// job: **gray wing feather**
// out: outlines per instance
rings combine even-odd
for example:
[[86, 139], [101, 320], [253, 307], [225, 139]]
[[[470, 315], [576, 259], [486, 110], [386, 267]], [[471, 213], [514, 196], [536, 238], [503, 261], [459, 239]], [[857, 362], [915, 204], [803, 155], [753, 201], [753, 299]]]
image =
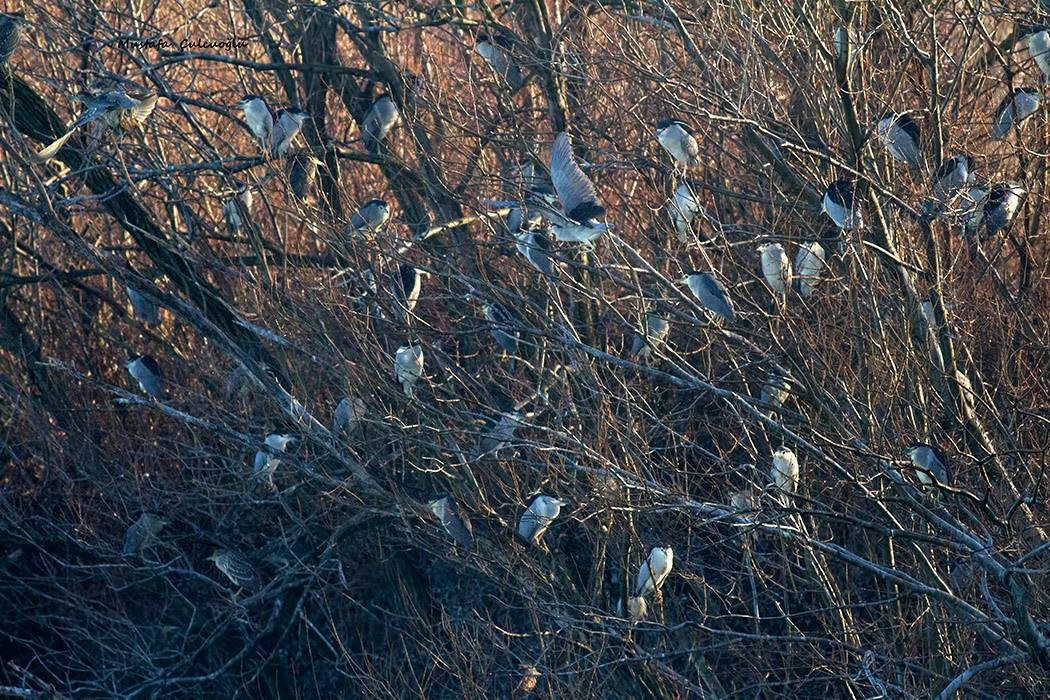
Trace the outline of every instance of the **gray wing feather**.
[[574, 157], [568, 135], [564, 132], [560, 132], [556, 137], [551, 151], [550, 162], [551, 178], [555, 189], [566, 213], [573, 211], [582, 203], [597, 203], [597, 196], [594, 186], [579, 166]]

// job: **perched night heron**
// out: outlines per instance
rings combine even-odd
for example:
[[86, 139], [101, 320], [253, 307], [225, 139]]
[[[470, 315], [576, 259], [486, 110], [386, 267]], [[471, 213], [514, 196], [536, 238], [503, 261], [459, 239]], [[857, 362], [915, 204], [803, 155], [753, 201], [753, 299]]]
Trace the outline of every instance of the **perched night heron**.
[[655, 136], [660, 144], [674, 159], [678, 163], [686, 167], [695, 167], [701, 164], [699, 146], [692, 128], [684, 122], [673, 119], [664, 119], [656, 124]]
[[1046, 27], [1039, 27], [1027, 36], [1027, 45], [1029, 52], [1042, 74], [1043, 82], [1050, 82], [1050, 34]]
[[146, 548], [151, 545], [153, 540], [168, 523], [164, 518], [145, 511], [128, 529], [125, 536], [123, 551], [124, 556], [132, 556], [140, 554]]
[[976, 223], [975, 231], [979, 233], [983, 227], [985, 233], [984, 238], [990, 238], [1009, 227], [1017, 213], [1022, 201], [1027, 194], [1025, 189], [1017, 182], [1002, 182], [991, 187], [980, 208], [980, 217]]
[[945, 206], [974, 181], [974, 160], [969, 156], [962, 153], [945, 160], [935, 172], [932, 178], [933, 184], [932, 189], [934, 198], [939, 205]]
[[730, 504], [734, 510], [741, 514], [755, 510], [757, 506], [752, 492], [748, 490], [734, 492], [730, 497]]
[[792, 276], [792, 270], [790, 261], [783, 247], [780, 243], [761, 244], [758, 248], [762, 273], [767, 284], [777, 297], [782, 305], [786, 304], [786, 295], [791, 286]]
[[627, 608], [630, 619], [637, 621], [643, 620], [646, 616], [648, 611], [646, 598], [639, 596], [630, 596], [627, 601]]
[[155, 359], [148, 355], [139, 355], [128, 362], [126, 366], [129, 373], [136, 381], [142, 391], [159, 401], [164, 399], [164, 373]]
[[208, 557], [208, 561], [214, 562], [216, 566], [234, 585], [249, 591], [253, 591], [257, 588], [259, 581], [258, 574], [250, 562], [240, 553], [227, 549], [217, 549], [212, 555]]
[[471, 523], [462, 513], [458, 504], [452, 496], [442, 496], [428, 502], [429, 509], [440, 521], [445, 530], [451, 535], [456, 544], [464, 548], [473, 548], [474, 541]]
[[313, 183], [319, 166], [324, 163], [308, 152], [296, 152], [288, 161], [286, 166], [288, 180], [292, 192], [298, 199], [305, 199], [310, 195]]
[[711, 273], [692, 271], [680, 278], [678, 283], [685, 283], [703, 307], [715, 315], [729, 322], [734, 321], [735, 315], [732, 301], [725, 286]]
[[385, 140], [391, 129], [400, 124], [402, 118], [399, 109], [390, 95], [384, 92], [377, 96], [363, 120], [361, 126], [361, 130], [364, 143], [369, 153], [375, 154], [379, 153], [379, 147]]
[[515, 320], [511, 313], [501, 303], [481, 299], [473, 290], [466, 295], [467, 301], [474, 300], [481, 301], [482, 311], [488, 324], [491, 335], [504, 352], [510, 355], [517, 354], [519, 337], [518, 331], [514, 329]]
[[512, 91], [517, 91], [522, 85], [522, 77], [520, 68], [511, 56], [511, 52], [513, 48], [513, 40], [503, 33], [480, 35], [475, 45], [475, 50], [489, 65], [495, 74], [504, 80]]
[[283, 157], [288, 153], [294, 140], [302, 130], [304, 124], [310, 118], [307, 113], [296, 107], [278, 110], [276, 121], [273, 125], [270, 140], [270, 151], [272, 156]]
[[517, 530], [518, 537], [530, 544], [537, 544], [551, 524], [559, 515], [562, 507], [568, 506], [570, 502], [540, 494], [531, 503], [520, 518]]
[[993, 137], [1002, 138], [1013, 128], [1019, 128], [1021, 124], [1039, 109], [1043, 96], [1037, 89], [1029, 87], [1019, 87], [1003, 99], [995, 112], [993, 123]]
[[274, 488], [273, 477], [281, 462], [280, 454], [287, 452], [288, 447], [299, 439], [293, 435], [270, 433], [264, 440], [264, 447], [255, 453], [253, 476], [271, 488]]
[[516, 431], [522, 424], [524, 417], [519, 411], [507, 411], [486, 419], [481, 440], [481, 452], [485, 454], [499, 451], [505, 448], [515, 439]]
[[354, 433], [367, 415], [367, 408], [363, 400], [357, 397], [344, 397], [339, 401], [334, 412], [332, 432], [337, 437]]
[[647, 312], [645, 319], [645, 328], [636, 330], [633, 337], [631, 355], [643, 361], [647, 361], [651, 358], [653, 351], [659, 349], [665, 342], [670, 330], [669, 322], [654, 312]]
[[234, 235], [242, 231], [249, 219], [254, 199], [252, 191], [243, 183], [238, 183], [238, 189], [235, 195], [224, 204], [223, 211], [224, 218], [229, 232]]
[[547, 277], [557, 276], [558, 270], [550, 256], [551, 243], [550, 239], [543, 231], [529, 228], [520, 232], [516, 237], [516, 248], [535, 269]]
[[648, 556], [639, 569], [636, 581], [636, 595], [640, 597], [658, 590], [670, 573], [673, 566], [673, 551], [671, 546], [665, 547], [653, 547]]
[[368, 201], [356, 212], [352, 216], [346, 228], [345, 232], [348, 237], [354, 237], [377, 233], [387, 223], [391, 214], [389, 205], [386, 201], [377, 198]]
[[413, 346], [400, 346], [396, 352], [394, 366], [395, 376], [402, 386], [405, 394], [409, 399], [413, 398], [415, 386], [423, 374], [424, 362], [423, 349], [418, 345]]
[[964, 190], [959, 199], [960, 219], [963, 226], [963, 235], [967, 238], [972, 238], [978, 234], [983, 223], [983, 210], [989, 194], [989, 189], [975, 186], [970, 186]]
[[925, 486], [931, 486], [935, 484], [947, 485], [949, 481], [948, 460], [944, 453], [937, 447], [924, 443], [913, 443], [906, 447], [906, 453], [914, 468], [918, 480]]
[[543, 211], [545, 217], [550, 223], [555, 237], [561, 241], [590, 243], [611, 227], [596, 220], [606, 212], [598, 201], [594, 185], [584, 173], [575, 159], [568, 135], [561, 131], [556, 137], [550, 153], [550, 167], [551, 179], [561, 206], [557, 206], [545, 199], [538, 200], [533, 206]]
[[271, 153], [271, 140], [274, 129], [274, 117], [264, 100], [259, 95], [247, 94], [234, 106], [243, 112], [245, 120], [263, 153]]
[[23, 12], [12, 12], [10, 13], [0, 13], [0, 65], [6, 65], [23, 40], [28, 22]]
[[697, 216], [703, 213], [703, 207], [696, 195], [687, 183], [682, 182], [675, 190], [668, 205], [673, 225], [681, 243], [688, 242], [693, 229], [693, 223]]
[[141, 127], [153, 112], [158, 100], [157, 94], [140, 94], [130, 95], [122, 91], [115, 90], [99, 93], [81, 92], [74, 96], [74, 100], [85, 104], [84, 111], [63, 135], [39, 151], [33, 158], [38, 162], [45, 162], [51, 159], [80, 127], [96, 121], [114, 133], [122, 133], [127, 125]]
[[800, 475], [800, 469], [798, 460], [794, 452], [785, 446], [781, 446], [774, 452], [770, 474], [773, 484], [783, 495], [781, 500], [786, 503], [786, 499], [798, 490]]
[[135, 315], [148, 325], [156, 325], [160, 323], [160, 318], [159, 307], [150, 299], [128, 285], [125, 289]]
[[422, 277], [431, 275], [428, 271], [421, 270], [410, 264], [401, 264], [396, 278], [392, 287], [392, 293], [395, 304], [395, 309], [402, 320], [408, 320], [417, 304], [421, 291]]
[[860, 203], [857, 199], [856, 182], [847, 180], [838, 180], [828, 185], [823, 198], [823, 210], [840, 230], [855, 230], [863, 227], [863, 215]]
[[879, 139], [893, 158], [919, 170], [923, 162], [919, 126], [908, 113], [887, 113], [877, 122], [875, 130]]
[[820, 281], [825, 265], [826, 254], [822, 245], [816, 241], [801, 243], [797, 251], [795, 261], [795, 277], [799, 294], [804, 298], [810, 298]]
[[761, 390], [761, 397], [762, 402], [774, 408], [780, 408], [789, 397], [791, 392], [791, 385], [788, 379], [778, 374], [770, 374], [768, 377]]

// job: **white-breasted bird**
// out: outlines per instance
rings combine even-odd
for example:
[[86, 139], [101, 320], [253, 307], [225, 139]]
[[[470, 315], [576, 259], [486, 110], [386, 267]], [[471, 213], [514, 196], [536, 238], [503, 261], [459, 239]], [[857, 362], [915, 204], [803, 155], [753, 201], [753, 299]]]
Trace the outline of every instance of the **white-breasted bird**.
[[156, 325], [160, 323], [160, 318], [159, 307], [150, 299], [130, 286], [126, 286], [126, 291], [134, 313], [139, 318], [148, 325]]
[[799, 294], [804, 298], [810, 298], [820, 281], [825, 265], [826, 255], [823, 247], [817, 240], [801, 243], [796, 253], [795, 264], [795, 277]]
[[798, 460], [794, 452], [784, 445], [774, 451], [770, 473], [773, 485], [785, 496], [781, 499], [786, 503], [786, 497], [796, 493], [799, 485], [800, 477], [800, 468]]
[[537, 544], [555, 519], [559, 516], [562, 507], [568, 506], [570, 502], [541, 494], [536, 496], [521, 516], [518, 524], [517, 533], [518, 537], [530, 544]]
[[523, 84], [521, 70], [511, 54], [513, 47], [513, 40], [504, 33], [492, 33], [479, 36], [474, 49], [489, 65], [495, 74], [506, 81], [512, 92], [517, 91]]
[[234, 235], [240, 233], [248, 222], [254, 201], [254, 196], [251, 190], [243, 183], [239, 183], [237, 193], [224, 203], [223, 212], [228, 231]]
[[768, 376], [762, 388], [760, 397], [763, 402], [774, 408], [780, 408], [789, 397], [791, 392], [791, 385], [788, 379], [778, 374], [773, 373]]
[[648, 610], [647, 602], [645, 598], [641, 596], [630, 596], [627, 601], [627, 608], [630, 619], [637, 621], [641, 621], [646, 617]]
[[281, 462], [280, 454], [287, 452], [289, 446], [298, 440], [297, 436], [278, 433], [271, 433], [264, 438], [262, 448], [256, 452], [253, 465], [253, 476], [257, 479], [263, 481], [273, 489], [273, 476]]
[[353, 214], [346, 228], [346, 234], [351, 237], [377, 233], [387, 222], [391, 215], [389, 203], [382, 199], [376, 198], [368, 201], [362, 205], [358, 211]]
[[682, 182], [675, 190], [668, 204], [671, 219], [679, 240], [683, 244], [688, 242], [692, 233], [694, 220], [704, 211], [703, 207], [696, 194], [686, 182]]
[[164, 399], [164, 374], [160, 366], [154, 358], [148, 355], [139, 355], [128, 362], [126, 366], [129, 373], [136, 381], [142, 391], [159, 401]]
[[421, 346], [417, 345], [399, 347], [395, 353], [394, 364], [395, 377], [401, 384], [405, 394], [409, 399], [413, 398], [415, 386], [422, 376], [424, 367], [424, 354]]
[[1043, 96], [1039, 90], [1029, 87], [1018, 87], [1002, 100], [995, 112], [992, 133], [995, 138], [1002, 138], [1013, 128], [1019, 128], [1023, 122], [1033, 115], [1039, 109]]
[[559, 269], [551, 258], [551, 240], [542, 230], [531, 228], [526, 228], [516, 235], [516, 248], [520, 254], [524, 256], [528, 263], [543, 275], [553, 278], [558, 274]]
[[369, 153], [377, 154], [380, 146], [394, 127], [401, 123], [402, 118], [398, 107], [390, 95], [384, 92], [377, 96], [362, 121], [361, 131], [364, 144]]
[[575, 159], [568, 135], [561, 131], [555, 138], [550, 155], [550, 170], [552, 182], [561, 206], [553, 206], [549, 201], [541, 200], [531, 204], [544, 213], [545, 218], [550, 222], [553, 233], [559, 241], [590, 243], [610, 228], [607, 224], [599, 222], [598, 218], [604, 215], [605, 210], [598, 201], [594, 185], [584, 173]]
[[923, 163], [919, 126], [908, 113], [887, 113], [880, 118], [876, 125], [875, 131], [879, 139], [892, 157], [896, 160], [905, 163], [913, 168], [920, 169]]
[[344, 397], [338, 403], [334, 412], [332, 432], [335, 436], [339, 437], [345, 434], [351, 434], [355, 432], [367, 415], [367, 406], [360, 397]]
[[983, 238], [990, 238], [1001, 231], [1007, 229], [1014, 219], [1027, 192], [1020, 183], [1010, 181], [998, 183], [992, 186], [983, 202], [977, 232], [984, 230]]
[[916, 477], [925, 486], [931, 486], [935, 484], [947, 485], [949, 481], [948, 461], [946, 456], [938, 447], [924, 443], [912, 443], [906, 447], [906, 453], [915, 470]]
[[274, 128], [274, 117], [268, 106], [261, 96], [251, 94], [247, 94], [233, 106], [244, 113], [244, 119], [252, 133], [263, 154], [269, 154], [271, 150], [271, 140]]
[[636, 330], [633, 337], [631, 355], [646, 362], [651, 358], [653, 351], [659, 349], [665, 342], [670, 330], [669, 322], [654, 312], [647, 312], [645, 318], [645, 328]]
[[471, 523], [462, 513], [458, 504], [452, 496], [447, 495], [434, 498], [428, 502], [428, 508], [439, 520], [444, 528], [458, 545], [468, 549], [473, 547], [474, 541]]
[[656, 124], [654, 135], [660, 144], [674, 159], [678, 163], [686, 167], [695, 167], [701, 165], [699, 146], [691, 126], [681, 121], [673, 119], [664, 119]]
[[863, 212], [857, 197], [855, 181], [839, 180], [829, 184], [823, 198], [823, 210], [840, 230], [856, 230], [863, 227]]
[[792, 276], [792, 269], [790, 261], [782, 245], [777, 242], [759, 245], [761, 271], [766, 283], [778, 298], [782, 306], [786, 302], [787, 290], [791, 288]]
[[1041, 73], [1043, 82], [1050, 82], [1050, 33], [1046, 27], [1038, 27], [1027, 36], [1027, 47], [1032, 58], [1035, 62]]
[[704, 308], [716, 316], [731, 323], [735, 318], [735, 313], [732, 301], [726, 288], [713, 273], [692, 271], [680, 277], [679, 282], [685, 284]]
[[401, 264], [392, 287], [392, 295], [394, 299], [394, 308], [401, 320], [406, 321], [410, 318], [412, 312], [417, 305], [421, 290], [422, 278], [430, 275], [427, 271], [421, 270], [410, 264]]
[[944, 161], [937, 169], [932, 178], [932, 189], [933, 197], [937, 204], [945, 207], [975, 180], [974, 161], [968, 154], [958, 154]]
[[653, 547], [648, 556], [639, 569], [636, 581], [635, 595], [641, 597], [658, 590], [671, 572], [673, 565], [673, 551], [671, 546], [665, 547]]
[[291, 107], [279, 111], [275, 122], [272, 128], [270, 143], [270, 152], [272, 156], [284, 157], [289, 151], [295, 138], [298, 136], [309, 117], [307, 113], [296, 107]]
[[989, 189], [976, 186], [971, 186], [966, 188], [959, 198], [959, 217], [963, 226], [963, 235], [967, 238], [971, 238], [977, 235], [983, 223], [984, 206], [989, 194]]

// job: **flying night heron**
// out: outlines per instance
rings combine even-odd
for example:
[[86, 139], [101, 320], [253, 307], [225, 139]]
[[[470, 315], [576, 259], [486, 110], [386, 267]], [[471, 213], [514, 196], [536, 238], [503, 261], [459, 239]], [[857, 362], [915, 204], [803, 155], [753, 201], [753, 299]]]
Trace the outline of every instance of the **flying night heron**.
[[1050, 81], [1050, 33], [1046, 27], [1038, 27], [1027, 36], [1027, 46], [1030, 54], [1042, 74], [1043, 83]]
[[367, 414], [367, 407], [363, 400], [357, 397], [344, 397], [339, 401], [334, 412], [332, 432], [337, 437], [353, 434], [361, 425]]
[[692, 234], [694, 221], [699, 214], [703, 213], [703, 207], [697, 196], [688, 184], [683, 182], [676, 188], [668, 205], [673, 225], [679, 240], [683, 244], [688, 242]]
[[23, 41], [25, 33], [25, 29], [29, 24], [23, 12], [12, 12], [10, 13], [0, 13], [0, 65], [8, 65], [11, 57]]
[[597, 219], [605, 214], [605, 209], [598, 201], [594, 185], [584, 173], [574, 157], [569, 137], [564, 131], [556, 135], [551, 151], [549, 167], [552, 181], [560, 206], [555, 205], [545, 197], [531, 204], [543, 212], [557, 240], [589, 244], [611, 228]]
[[81, 92], [74, 96], [74, 100], [85, 104], [84, 111], [65, 133], [35, 154], [34, 158], [35, 162], [46, 162], [52, 158], [78, 129], [91, 123], [97, 121], [112, 132], [119, 134], [124, 132], [126, 126], [136, 126], [141, 128], [152, 113], [158, 100], [158, 94], [130, 94], [117, 90], [100, 93]]
[[253, 94], [248, 94], [235, 104], [236, 108], [242, 111], [247, 124], [262, 152], [268, 155], [271, 151], [273, 131], [275, 123], [273, 115], [263, 98]]
[[879, 139], [892, 157], [896, 160], [918, 170], [922, 168], [923, 162], [919, 126], [908, 113], [886, 113], [876, 124], [875, 131]]
[[995, 138], [1003, 138], [1012, 128], [1018, 128], [1039, 109], [1043, 96], [1037, 89], [1029, 87], [1018, 87], [1002, 100], [995, 112], [992, 133]]
[[732, 323], [736, 317], [732, 301], [726, 288], [712, 273], [692, 271], [680, 278], [679, 283], [685, 284], [705, 309], [717, 317]]
[[679, 164], [686, 167], [698, 167], [701, 163], [699, 148], [693, 128], [681, 121], [673, 119], [665, 119], [656, 124], [654, 136], [667, 153]]
[[792, 276], [792, 270], [790, 261], [782, 245], [775, 242], [758, 246], [761, 270], [766, 283], [776, 296], [783, 307], [786, 303], [787, 290], [791, 288]]
[[857, 197], [856, 182], [848, 180], [839, 180], [829, 184], [824, 194], [822, 206], [823, 210], [840, 230], [856, 230], [863, 227], [863, 212]]
[[774, 452], [770, 474], [773, 485], [782, 493], [782, 502], [787, 503], [788, 497], [797, 492], [800, 478], [800, 469], [798, 460], [793, 451], [783, 445]]
[[428, 502], [428, 508], [439, 520], [448, 533], [459, 546], [468, 549], [473, 547], [474, 541], [471, 523], [462, 513], [458, 504], [453, 497], [445, 495], [434, 499]]
[[160, 321], [159, 307], [150, 299], [130, 286], [126, 286], [125, 289], [135, 315], [148, 325], [158, 325]]
[[399, 109], [390, 95], [384, 92], [377, 96], [362, 121], [361, 127], [362, 137], [367, 151], [372, 154], [378, 154], [380, 145], [384, 144], [389, 133], [393, 128], [401, 123], [402, 119]]
[[636, 595], [640, 597], [658, 590], [671, 572], [673, 565], [673, 551], [671, 546], [665, 547], [653, 547], [648, 556], [639, 569], [636, 582]]
[[659, 349], [665, 342], [670, 330], [670, 326], [667, 320], [655, 313], [647, 312], [645, 318], [645, 328], [636, 330], [633, 337], [631, 355], [642, 361], [650, 361], [653, 351]]
[[516, 248], [521, 255], [525, 257], [529, 264], [539, 272], [549, 278], [556, 277], [559, 271], [551, 257], [551, 240], [542, 230], [528, 228], [521, 231], [516, 237]]
[[141, 390], [153, 398], [159, 401], [164, 399], [164, 374], [160, 366], [155, 359], [148, 355], [139, 355], [129, 361], [126, 365], [128, 371], [138, 384]]
[[250, 592], [257, 588], [259, 581], [258, 574], [250, 562], [241, 554], [229, 549], [217, 549], [207, 560], [213, 562], [220, 572], [226, 576], [233, 584]]
[[947, 485], [949, 481], [948, 460], [944, 453], [937, 447], [924, 443], [913, 443], [906, 447], [906, 453], [913, 466], [917, 478], [924, 486]]
[[391, 215], [390, 206], [386, 201], [376, 198], [368, 201], [356, 212], [352, 216], [345, 230], [347, 237], [353, 238], [368, 234], [375, 234], [387, 223]]
[[267, 485], [271, 489], [275, 488], [273, 477], [281, 462], [280, 454], [286, 453], [289, 446], [298, 440], [297, 436], [287, 434], [271, 433], [264, 440], [263, 448], [257, 451], [255, 455], [253, 469], [253, 476]]
[[422, 280], [424, 276], [430, 276], [429, 272], [421, 270], [410, 264], [400, 264], [399, 270], [392, 287], [392, 293], [395, 311], [402, 321], [408, 321], [417, 304], [421, 291]]
[[796, 251], [795, 266], [795, 279], [800, 296], [807, 299], [811, 297], [820, 282], [825, 265], [826, 254], [822, 245], [818, 241], [803, 242]]
[[149, 546], [164, 527], [169, 524], [167, 520], [152, 513], [145, 512], [127, 529], [123, 547], [123, 555], [128, 556], [138, 555]]
[[283, 159], [288, 153], [294, 140], [300, 133], [305, 123], [310, 118], [307, 113], [296, 107], [291, 107], [279, 111], [271, 132], [270, 143], [270, 154]]
[[424, 364], [424, 354], [420, 345], [399, 347], [395, 353], [394, 364], [395, 377], [401, 383], [404, 393], [409, 399], [413, 398], [415, 386], [423, 374]]
[[238, 183], [238, 188], [233, 197], [226, 201], [223, 208], [224, 219], [228, 230], [233, 236], [242, 231], [249, 220], [254, 200], [253, 192], [244, 183]]
[[535, 497], [520, 518], [517, 529], [517, 534], [519, 538], [529, 544], [535, 545], [539, 543], [544, 534], [553, 522], [559, 515], [562, 507], [568, 506], [570, 502], [540, 494]]
[[512, 57], [513, 41], [511, 37], [501, 32], [480, 35], [475, 45], [475, 50], [488, 64], [495, 74], [505, 81], [512, 92], [516, 92], [523, 84], [521, 69]]
[[324, 163], [316, 158], [313, 154], [304, 152], [297, 152], [287, 161], [287, 176], [291, 191], [300, 200], [306, 199], [311, 193], [312, 185], [317, 173], [318, 167]]

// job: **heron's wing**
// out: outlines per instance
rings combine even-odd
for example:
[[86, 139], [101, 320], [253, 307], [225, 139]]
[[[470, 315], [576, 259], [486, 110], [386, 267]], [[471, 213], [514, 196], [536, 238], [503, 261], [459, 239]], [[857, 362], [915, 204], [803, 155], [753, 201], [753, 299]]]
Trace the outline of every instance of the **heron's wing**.
[[550, 156], [550, 169], [552, 182], [566, 214], [578, 220], [599, 216], [605, 211], [598, 202], [596, 192], [593, 184], [582, 171], [574, 157], [568, 135], [564, 132], [560, 132], [555, 139]]
[[679, 140], [681, 150], [687, 157], [690, 162], [694, 162], [698, 160], [700, 155], [699, 146], [696, 138], [687, 131], [683, 129], [681, 138]]
[[141, 124], [151, 115], [160, 97], [156, 94], [152, 94], [139, 100], [133, 100], [133, 104], [129, 108], [132, 116], [135, 121]]

